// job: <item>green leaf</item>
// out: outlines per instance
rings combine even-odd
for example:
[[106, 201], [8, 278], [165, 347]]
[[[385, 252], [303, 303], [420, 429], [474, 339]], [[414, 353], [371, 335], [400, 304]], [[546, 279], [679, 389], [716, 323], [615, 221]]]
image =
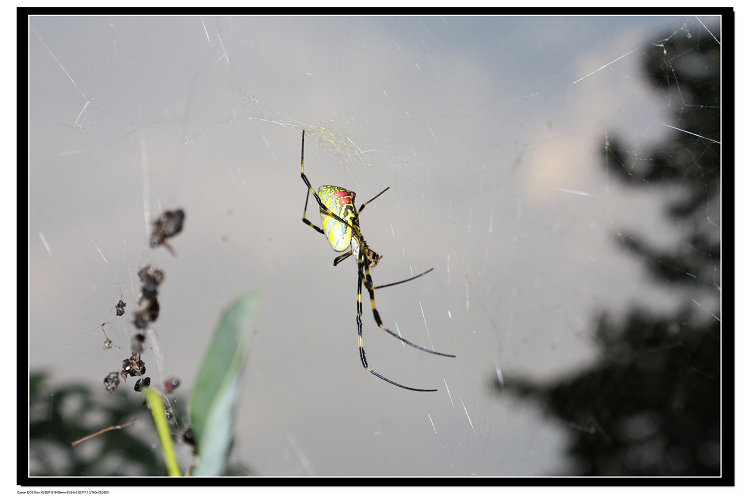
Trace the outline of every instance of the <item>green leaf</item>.
[[262, 294], [257, 291], [244, 294], [224, 312], [197, 378], [191, 401], [191, 422], [198, 457], [192, 475], [197, 476], [216, 476], [222, 473], [232, 437], [232, 427], [242, 368], [249, 354], [252, 337], [260, 305]]

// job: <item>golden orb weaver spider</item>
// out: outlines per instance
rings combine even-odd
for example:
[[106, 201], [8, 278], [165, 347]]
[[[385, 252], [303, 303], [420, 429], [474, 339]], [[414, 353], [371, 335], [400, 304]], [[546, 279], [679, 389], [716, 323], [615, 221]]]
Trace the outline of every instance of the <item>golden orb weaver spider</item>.
[[[404, 389], [421, 392], [434, 392], [438, 389], [422, 389], [405, 386], [395, 382], [381, 375], [370, 368], [367, 362], [363, 345], [362, 326], [362, 284], [367, 289], [375, 322], [381, 329], [409, 346], [431, 354], [448, 357], [456, 356], [430, 350], [412, 343], [385, 327], [375, 304], [374, 290], [409, 282], [431, 272], [434, 268], [405, 280], [375, 287], [370, 274], [370, 269], [375, 267], [382, 257], [371, 249], [362, 236], [358, 217], [365, 207], [389, 189], [388, 187], [373, 198], [360, 206], [359, 210], [355, 209], [355, 193], [344, 188], [330, 185], [322, 186], [315, 192], [304, 172], [304, 140], [305, 132], [303, 129], [302, 138], [301, 167], [301, 177], [308, 188], [302, 221], [306, 224], [327, 237], [331, 248], [337, 252], [347, 252], [333, 259], [334, 267], [353, 254], [357, 260], [358, 274], [357, 299], [357, 323], [360, 358], [364, 368], [369, 372], [384, 381]], [[319, 207], [323, 229], [316, 226], [305, 217], [310, 193], [312, 193]]]

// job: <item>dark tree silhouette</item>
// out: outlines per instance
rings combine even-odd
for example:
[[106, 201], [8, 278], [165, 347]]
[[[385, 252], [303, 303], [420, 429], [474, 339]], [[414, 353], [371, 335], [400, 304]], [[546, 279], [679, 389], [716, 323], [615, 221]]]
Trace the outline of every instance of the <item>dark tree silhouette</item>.
[[[570, 454], [576, 465], [575, 472], [584, 475], [687, 475], [716, 476], [721, 473], [720, 353], [721, 327], [719, 306], [721, 289], [720, 268], [721, 250], [719, 214], [707, 216], [707, 207], [718, 206], [720, 198], [720, 44], [703, 29], [698, 33], [683, 29], [652, 45], [645, 55], [643, 68], [649, 84], [668, 99], [672, 126], [678, 129], [667, 143], [637, 156], [629, 151], [616, 136], [610, 138], [604, 163], [614, 177], [634, 189], [659, 189], [674, 196], [666, 205], [667, 215], [687, 230], [683, 241], [670, 250], [658, 249], [633, 232], [621, 234], [618, 241], [622, 248], [643, 260], [655, 284], [687, 297], [683, 308], [671, 318], [640, 310], [632, 310], [619, 324], [606, 312], [600, 316], [596, 338], [603, 353], [599, 364], [590, 370], [546, 387], [510, 375], [503, 386], [494, 378], [496, 392], [534, 399], [542, 403], [548, 413], [571, 426]], [[696, 308], [691, 297], [702, 297], [702, 308]]]

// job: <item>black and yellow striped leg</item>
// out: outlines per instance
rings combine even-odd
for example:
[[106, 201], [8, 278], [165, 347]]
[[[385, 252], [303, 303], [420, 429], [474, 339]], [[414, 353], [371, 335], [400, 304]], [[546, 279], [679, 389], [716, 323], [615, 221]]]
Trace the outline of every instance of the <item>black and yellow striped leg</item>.
[[302, 220], [303, 222], [317, 231], [322, 234], [325, 234], [323, 230], [312, 223], [307, 219], [306, 218], [306, 213], [309, 197], [309, 190], [306, 197], [306, 199], [305, 206], [303, 212], [303, 216]]
[[[374, 318], [376, 323], [381, 329], [400, 340], [407, 345], [425, 352], [441, 356], [450, 357], [456, 357], [453, 355], [433, 351], [410, 342], [398, 334], [393, 332], [384, 326], [381, 319], [375, 303], [374, 292], [375, 287], [372, 286], [372, 280], [368, 266], [369, 263], [365, 254], [360, 254], [362, 262], [362, 266], [359, 266], [360, 279], [368, 291], [371, 303]], [[427, 273], [422, 273], [422, 274], [403, 281], [409, 281]], [[364, 268], [365, 276], [361, 276], [363, 272], [361, 268]]]
[[381, 375], [374, 371], [368, 366], [363, 345], [362, 327], [362, 323], [361, 319], [362, 315], [362, 302], [361, 298], [362, 294], [362, 283], [366, 280], [362, 269], [363, 269], [362, 255], [360, 253], [358, 265], [357, 315], [356, 319], [358, 330], [358, 337], [360, 356], [363, 367], [369, 372], [382, 380], [401, 388], [413, 391], [422, 392], [434, 392], [438, 389], [423, 389], [408, 387], [395, 382]]

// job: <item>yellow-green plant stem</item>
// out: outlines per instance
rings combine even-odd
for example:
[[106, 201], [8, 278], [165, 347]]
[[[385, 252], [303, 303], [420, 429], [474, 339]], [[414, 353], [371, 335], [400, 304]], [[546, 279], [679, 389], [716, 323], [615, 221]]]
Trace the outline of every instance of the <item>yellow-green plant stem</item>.
[[169, 425], [165, 416], [161, 394], [149, 388], [144, 389], [147, 402], [151, 410], [153, 418], [161, 444], [169, 476], [182, 476], [177, 460], [170, 431], [169, 430]]

